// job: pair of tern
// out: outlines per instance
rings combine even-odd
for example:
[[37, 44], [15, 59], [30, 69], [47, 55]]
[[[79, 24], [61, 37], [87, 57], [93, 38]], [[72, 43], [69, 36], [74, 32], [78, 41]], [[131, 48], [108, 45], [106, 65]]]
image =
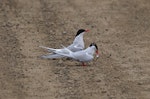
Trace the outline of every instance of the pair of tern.
[[52, 52], [50, 54], [41, 56], [41, 58], [53, 59], [58, 58], [68, 57], [80, 62], [82, 62], [82, 65], [85, 66], [85, 64], [83, 63], [91, 61], [94, 59], [94, 55], [95, 53], [97, 54], [96, 57], [99, 57], [98, 51], [98, 47], [97, 47], [96, 43], [91, 43], [89, 47], [85, 49], [84, 50], [85, 45], [84, 47], [84, 42], [83, 37], [86, 32], [89, 32], [89, 30], [81, 29], [79, 29], [72, 44], [67, 47], [64, 47], [62, 44], [63, 48], [61, 49], [56, 49], [43, 46], [40, 46], [40, 47], [48, 50], [48, 52]]

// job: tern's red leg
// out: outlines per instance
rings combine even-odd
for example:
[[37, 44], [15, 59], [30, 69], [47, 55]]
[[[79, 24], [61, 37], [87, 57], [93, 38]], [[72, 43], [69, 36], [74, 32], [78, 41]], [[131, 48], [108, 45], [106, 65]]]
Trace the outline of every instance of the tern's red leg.
[[86, 66], [87, 65], [83, 62], [82, 61], [82, 66]]

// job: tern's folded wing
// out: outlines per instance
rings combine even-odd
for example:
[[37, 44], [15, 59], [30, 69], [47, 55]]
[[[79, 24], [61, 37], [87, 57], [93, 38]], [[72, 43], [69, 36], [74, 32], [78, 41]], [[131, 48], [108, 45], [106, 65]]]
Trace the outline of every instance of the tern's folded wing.
[[79, 61], [86, 62], [91, 61], [93, 58], [94, 57], [88, 54], [84, 51], [79, 51], [81, 52], [77, 52], [74, 54], [74, 58]]

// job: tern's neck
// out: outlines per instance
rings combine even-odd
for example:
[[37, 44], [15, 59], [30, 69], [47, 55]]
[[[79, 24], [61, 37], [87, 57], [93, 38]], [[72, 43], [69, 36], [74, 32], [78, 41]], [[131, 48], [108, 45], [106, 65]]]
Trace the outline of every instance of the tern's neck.
[[77, 43], [84, 44], [83, 39], [83, 37], [84, 33], [79, 34], [81, 35], [76, 36], [73, 42], [73, 43]]

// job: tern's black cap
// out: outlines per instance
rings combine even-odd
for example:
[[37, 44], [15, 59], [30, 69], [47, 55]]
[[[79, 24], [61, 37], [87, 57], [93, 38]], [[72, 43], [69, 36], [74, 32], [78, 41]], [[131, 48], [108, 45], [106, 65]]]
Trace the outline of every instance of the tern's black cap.
[[96, 43], [92, 43], [91, 42], [90, 47], [93, 46], [95, 46], [98, 51], [98, 45], [97, 47]]
[[77, 36], [82, 33], [86, 31], [85, 29], [79, 29], [77, 32], [76, 36]]

